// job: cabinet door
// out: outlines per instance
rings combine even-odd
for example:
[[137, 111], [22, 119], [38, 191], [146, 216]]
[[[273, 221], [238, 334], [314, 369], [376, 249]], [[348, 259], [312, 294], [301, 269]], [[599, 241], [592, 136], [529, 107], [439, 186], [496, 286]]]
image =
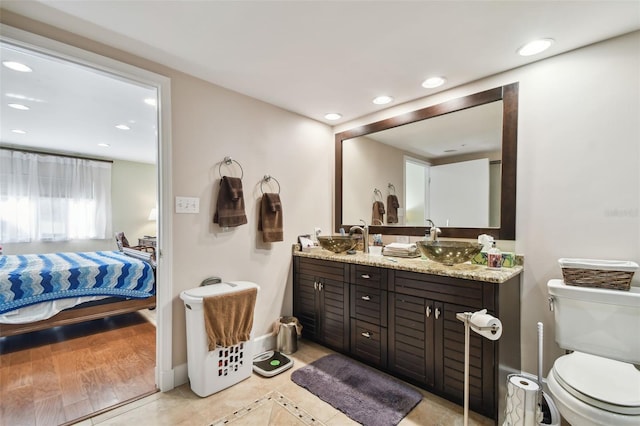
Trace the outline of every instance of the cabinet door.
[[317, 279], [313, 276], [304, 274], [297, 274], [297, 278], [294, 283], [294, 314], [299, 320], [303, 328], [302, 332], [305, 337], [315, 340], [320, 338], [318, 287]]
[[320, 325], [321, 335], [320, 340], [328, 346], [338, 351], [345, 352], [349, 350], [349, 302], [348, 285], [343, 282], [324, 278], [318, 277], [320, 300]]
[[389, 367], [392, 371], [405, 377], [426, 385], [430, 387], [434, 387], [434, 326], [433, 301], [413, 296], [398, 294], [393, 294], [390, 298], [389, 309], [390, 318], [389, 327], [389, 341], [388, 357]]

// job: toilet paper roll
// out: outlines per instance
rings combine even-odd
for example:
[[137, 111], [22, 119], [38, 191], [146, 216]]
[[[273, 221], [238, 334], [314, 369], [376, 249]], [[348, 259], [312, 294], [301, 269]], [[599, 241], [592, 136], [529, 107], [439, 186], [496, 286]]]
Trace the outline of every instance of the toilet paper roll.
[[[502, 325], [500, 320], [496, 318], [491, 315], [486, 313], [486, 309], [473, 313], [470, 318], [469, 321], [474, 331], [486, 338], [490, 340], [498, 340], [502, 333]], [[490, 330], [492, 329], [481, 330], [480, 327], [491, 327], [493, 326], [497, 327], [495, 331]]]
[[519, 375], [509, 375], [507, 385], [507, 400], [505, 418], [503, 426], [537, 426], [542, 419], [542, 414], [538, 402], [538, 393], [541, 389], [537, 383]]

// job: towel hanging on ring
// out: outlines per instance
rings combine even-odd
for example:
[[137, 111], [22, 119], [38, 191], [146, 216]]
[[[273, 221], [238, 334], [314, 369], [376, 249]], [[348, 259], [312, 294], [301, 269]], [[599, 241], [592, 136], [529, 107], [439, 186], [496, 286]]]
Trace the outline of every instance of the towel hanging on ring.
[[225, 176], [222, 176], [216, 205], [216, 211], [213, 218], [213, 223], [217, 223], [222, 227], [235, 227], [248, 223], [245, 211], [242, 183], [241, 178]]
[[373, 203], [372, 212], [372, 219], [371, 224], [375, 226], [377, 220], [380, 224], [384, 224], [384, 218], [385, 210], [384, 203], [381, 201], [376, 201]]

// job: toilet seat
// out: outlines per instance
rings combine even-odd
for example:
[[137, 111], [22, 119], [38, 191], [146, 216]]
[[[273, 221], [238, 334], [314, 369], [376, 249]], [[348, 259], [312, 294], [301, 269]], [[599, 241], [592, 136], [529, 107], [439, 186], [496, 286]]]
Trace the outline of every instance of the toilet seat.
[[640, 372], [633, 365], [605, 358], [578, 352], [559, 357], [554, 364], [552, 372], [556, 381], [567, 393], [588, 405], [613, 413], [630, 416], [640, 416]]

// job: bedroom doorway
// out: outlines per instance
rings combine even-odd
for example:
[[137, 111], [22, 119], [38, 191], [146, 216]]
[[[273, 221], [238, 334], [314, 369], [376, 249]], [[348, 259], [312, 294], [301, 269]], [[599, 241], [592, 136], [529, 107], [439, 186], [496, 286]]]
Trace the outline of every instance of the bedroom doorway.
[[[93, 327], [95, 333], [100, 333], [100, 325], [106, 328], [101, 332], [110, 333], [120, 328], [131, 334], [134, 327], [140, 335], [148, 335], [148, 330], [140, 331], [140, 326], [148, 322], [149, 313], [155, 322], [153, 357], [146, 357], [148, 362], [153, 363], [151, 385], [162, 391], [173, 388], [173, 375], [171, 361], [171, 239], [170, 172], [168, 154], [170, 150], [170, 79], [121, 62], [10, 27], [2, 25], [0, 35], [2, 45], [38, 60], [46, 58], [75, 70], [82, 69], [111, 80], [111, 84], [128, 85], [135, 89], [136, 97], [144, 94], [145, 107], [152, 111], [153, 123], [145, 119], [118, 117], [112, 113], [104, 114], [114, 121], [108, 130], [131, 135], [144, 124], [151, 127], [152, 145], [140, 148], [132, 159], [113, 158], [119, 172], [129, 173], [129, 178], [120, 176], [128, 191], [147, 175], [153, 178], [153, 190], [147, 190], [144, 195], [127, 199], [127, 194], [114, 197], [114, 203], [127, 204], [130, 215], [121, 206], [118, 213], [114, 215], [113, 232], [129, 228], [129, 237], [135, 243], [142, 241], [147, 245], [152, 237], [157, 251], [156, 284], [156, 310], [145, 312], [146, 316], [114, 316], [102, 321], [94, 321], [85, 328]], [[4, 128], [15, 130], [36, 125], [37, 112], [45, 110], [47, 106], [52, 106], [51, 100], [36, 95], [34, 89], [45, 82], [55, 80], [39, 76], [31, 86], [20, 87], [9, 92], [3, 77], [3, 91], [14, 95], [15, 103], [28, 103], [35, 106], [29, 110], [20, 126], [3, 126], [2, 144], [9, 147], [48, 152], [60, 151], [62, 142], [58, 141], [51, 147], [40, 147], [23, 142], [31, 135], [42, 135], [36, 132], [14, 133], [5, 138]], [[91, 241], [86, 245], [74, 240], [67, 248], [61, 243], [48, 244], [47, 249], [68, 249], [72, 251], [89, 251], [109, 249], [116, 246], [112, 236], [102, 241]], [[86, 152], [77, 147], [67, 149], [76, 155], [103, 159], [109, 157], [105, 152], [107, 142], [92, 143]], [[73, 121], [77, 128], [67, 127], [68, 136], [87, 124], [92, 120], [84, 119], [77, 113], [67, 116], [68, 122]], [[93, 99], [94, 103], [118, 102], [122, 99], [115, 99], [116, 91], [106, 89], [103, 100]], [[29, 249], [23, 244], [5, 245], [5, 253]], [[86, 91], [73, 90], [65, 93], [89, 97]], [[69, 335], [80, 335], [82, 327], [74, 326]], [[138, 164], [146, 165], [143, 172], [134, 170]], [[152, 220], [151, 209], [156, 209], [156, 221]], [[81, 341], [74, 338], [69, 347]], [[150, 342], [149, 337], [135, 340]], [[40, 338], [46, 343], [47, 338], [41, 333]], [[55, 341], [58, 349], [65, 345]], [[3, 53], [3, 62], [8, 57]], [[148, 161], [150, 150], [152, 161]], [[53, 135], [51, 129], [46, 134]], [[95, 151], [96, 146], [103, 151]], [[46, 251], [41, 247], [40, 252]]]

